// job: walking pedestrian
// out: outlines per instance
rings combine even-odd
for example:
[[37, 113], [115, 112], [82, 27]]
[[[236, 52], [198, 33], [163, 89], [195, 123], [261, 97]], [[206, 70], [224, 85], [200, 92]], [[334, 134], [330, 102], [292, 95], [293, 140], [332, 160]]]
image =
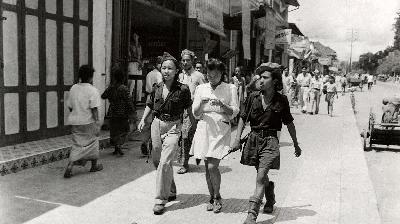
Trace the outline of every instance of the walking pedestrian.
[[336, 94], [336, 98], [338, 98], [337, 94], [337, 90], [334, 77], [331, 76], [329, 80], [330, 81], [324, 84], [324, 85], [326, 89], [327, 93], [326, 94], [325, 100], [327, 103], [328, 115], [329, 113], [332, 118], [334, 98]]
[[221, 159], [229, 152], [231, 139], [231, 129], [230, 120], [238, 114], [239, 110], [236, 86], [223, 81], [224, 74], [226, 71], [226, 67], [220, 60], [211, 58], [206, 63], [208, 83], [202, 84], [197, 87], [192, 108], [195, 116], [200, 119], [197, 126], [190, 154], [199, 159], [204, 159], [206, 171], [205, 175], [210, 197], [206, 210], [217, 213], [221, 212], [222, 204], [220, 191], [221, 175], [218, 167]]
[[143, 130], [147, 116], [153, 111], [155, 117], [151, 126], [151, 136], [153, 149], [152, 156], [154, 165], [157, 169], [156, 174], [156, 189], [155, 204], [153, 210], [154, 214], [159, 215], [163, 213], [165, 209], [165, 204], [169, 201], [176, 199], [176, 186], [174, 181], [172, 163], [178, 147], [178, 142], [181, 131], [184, 110], [187, 110], [192, 117], [191, 105], [192, 101], [189, 87], [179, 82], [178, 77], [180, 63], [168, 53], [164, 53], [162, 61], [161, 72], [163, 76], [163, 82], [155, 86], [147, 101], [143, 116], [138, 126], [139, 131]]
[[70, 90], [68, 99], [66, 104], [70, 112], [68, 116], [68, 122], [71, 126], [72, 139], [73, 143], [69, 157], [69, 162], [65, 171], [64, 176], [66, 179], [72, 177], [72, 169], [74, 165], [85, 166], [87, 161], [91, 161], [91, 167], [90, 172], [96, 172], [102, 170], [103, 166], [97, 162], [99, 158], [99, 141], [98, 137], [101, 125], [99, 121], [98, 109], [101, 105], [100, 95], [97, 89], [92, 85], [94, 69], [87, 65], [83, 65], [79, 68], [78, 75], [80, 82], [72, 86]]
[[307, 111], [307, 106], [309, 103], [309, 95], [311, 78], [312, 78], [311, 74], [307, 72], [307, 68], [303, 66], [302, 71], [297, 77], [297, 82], [298, 82], [300, 86], [299, 97], [298, 97], [302, 113], [306, 113]]
[[[189, 86], [191, 94], [191, 98], [193, 101], [195, 90], [197, 86], [206, 82], [203, 74], [195, 70], [194, 66], [195, 54], [191, 50], [186, 49], [181, 52], [181, 63], [183, 68], [182, 73], [179, 74], [179, 80], [180, 82]], [[181, 158], [182, 166], [177, 172], [179, 174], [186, 174], [189, 170], [189, 154], [193, 138], [197, 123], [196, 119], [192, 115], [192, 113], [188, 113], [187, 110], [184, 115], [184, 121], [183, 119], [180, 153], [179, 157]]]
[[314, 76], [311, 80], [310, 88], [311, 86], [310, 95], [310, 99], [309, 114], [318, 114], [319, 112], [320, 97], [321, 97], [323, 83], [321, 77], [320, 79], [320, 74], [318, 70], [315, 70], [314, 72]]
[[[156, 85], [162, 82], [162, 75], [160, 71], [161, 67], [161, 63], [162, 57], [158, 56], [151, 61], [152, 71], [149, 72], [146, 77], [146, 99], [148, 98], [154, 87]], [[149, 147], [151, 147], [151, 132], [150, 128], [154, 117], [152, 113], [147, 117], [145, 121], [145, 125], [142, 131], [141, 132], [141, 140], [142, 142], [141, 147], [141, 151], [143, 155], [147, 155], [151, 152], [149, 152]]]
[[275, 184], [268, 177], [268, 173], [270, 169], [279, 169], [280, 163], [279, 141], [277, 137], [277, 131], [281, 131], [282, 123], [286, 125], [294, 144], [296, 157], [301, 156], [301, 150], [297, 141], [295, 125], [290, 110], [289, 103], [286, 97], [278, 92], [282, 89], [281, 73], [279, 69], [273, 69], [265, 64], [261, 64], [256, 71], [261, 77], [261, 91], [252, 93], [245, 104], [246, 106], [242, 108], [235, 141], [232, 147], [232, 151], [239, 150], [241, 135], [246, 122], [250, 121], [251, 130], [246, 144], [242, 152], [241, 163], [245, 165], [253, 166], [257, 169], [256, 188], [254, 194], [250, 197], [248, 214], [244, 224], [255, 224], [264, 194], [266, 198], [266, 203], [263, 209], [265, 213], [272, 213], [275, 202], [276, 204], [274, 190]]
[[368, 74], [367, 77], [368, 86], [368, 90], [371, 90], [372, 88], [372, 87], [374, 80], [374, 76], [372, 74]]
[[123, 71], [118, 67], [114, 67], [111, 72], [112, 82], [109, 87], [105, 90], [101, 96], [102, 99], [108, 99], [110, 103], [107, 116], [109, 117], [110, 133], [110, 142], [114, 149], [113, 155], [122, 156], [125, 154], [122, 151], [122, 146], [125, 142], [128, 134], [130, 130], [129, 121], [134, 111], [133, 103], [129, 93], [129, 89], [125, 84], [126, 76]]

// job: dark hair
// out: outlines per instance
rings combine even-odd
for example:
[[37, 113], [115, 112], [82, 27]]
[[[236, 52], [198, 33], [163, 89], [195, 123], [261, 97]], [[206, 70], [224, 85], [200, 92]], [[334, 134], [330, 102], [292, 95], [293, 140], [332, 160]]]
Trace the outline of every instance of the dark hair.
[[262, 72], [263, 73], [266, 71], [270, 73], [271, 75], [272, 80], [276, 80], [276, 82], [274, 82], [274, 87], [275, 91], [281, 91], [283, 88], [282, 73], [282, 69], [280, 68], [262, 67], [262, 68], [258, 70], [257, 75], [258, 73], [261, 77]]
[[95, 71], [91, 66], [87, 65], [83, 65], [79, 68], [78, 72], [78, 76], [82, 83], [88, 83], [91, 81], [89, 80], [93, 78], [94, 71]]
[[209, 69], [210, 71], [215, 70], [221, 72], [221, 81], [227, 81], [225, 80], [226, 72], [226, 67], [224, 63], [218, 59], [214, 58], [210, 58], [206, 63], [207, 72]]
[[198, 64], [202, 64], [200, 65], [204, 66], [203, 62], [199, 61], [197, 61], [196, 60], [195, 65]]
[[127, 77], [123, 71], [119, 66], [116, 66], [112, 68], [111, 71], [112, 84], [115, 85], [126, 84], [127, 78]]

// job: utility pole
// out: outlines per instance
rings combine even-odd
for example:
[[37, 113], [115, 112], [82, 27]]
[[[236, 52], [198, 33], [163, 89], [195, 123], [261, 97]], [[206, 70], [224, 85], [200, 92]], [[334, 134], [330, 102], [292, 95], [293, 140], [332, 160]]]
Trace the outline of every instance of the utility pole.
[[352, 70], [352, 53], [353, 43], [354, 31], [352, 27], [351, 34], [351, 45], [350, 54], [349, 67], [350, 65], [349, 70], [349, 74]]
[[357, 31], [354, 31], [353, 27], [351, 30], [350, 48], [350, 52], [349, 67], [349, 72], [353, 71], [352, 70], [352, 56], [353, 42], [357, 40]]

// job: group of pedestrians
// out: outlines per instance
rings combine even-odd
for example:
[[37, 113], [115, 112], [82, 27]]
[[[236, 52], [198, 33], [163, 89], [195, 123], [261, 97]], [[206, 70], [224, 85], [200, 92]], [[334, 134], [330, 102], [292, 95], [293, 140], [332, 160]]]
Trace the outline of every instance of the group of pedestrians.
[[289, 102], [290, 106], [294, 106], [299, 107], [302, 113], [306, 113], [311, 115], [318, 114], [319, 112], [321, 98], [325, 93], [325, 100], [327, 103], [327, 109], [328, 113], [332, 116], [334, 99], [338, 97], [337, 92], [337, 86], [335, 82], [335, 78], [331, 75], [327, 75], [322, 77], [320, 73], [317, 69], [313, 72], [309, 73], [307, 67], [303, 67], [301, 73], [297, 74], [294, 73], [290, 74], [287, 73], [287, 69], [282, 75], [282, 78], [284, 86], [283, 90], [283, 94], [289, 98]]
[[[180, 62], [168, 53], [157, 59], [156, 65], [147, 78], [146, 91], [148, 95], [144, 113], [138, 125], [138, 130], [144, 133], [142, 148], [148, 147], [145, 143], [150, 137], [153, 163], [156, 169], [156, 191], [153, 212], [158, 215], [164, 213], [166, 203], [176, 199], [177, 189], [174, 179], [172, 164], [177, 154], [181, 154], [182, 166], [177, 173], [182, 174], [189, 172], [188, 157], [193, 156], [197, 162], [204, 160], [206, 170], [205, 178], [210, 197], [206, 207], [206, 211], [220, 212], [223, 204], [220, 188], [221, 183], [220, 162], [226, 155], [242, 148], [241, 164], [255, 166], [257, 174], [255, 191], [249, 201], [248, 215], [245, 224], [255, 223], [264, 194], [267, 201], [263, 211], [271, 213], [275, 204], [274, 183], [268, 179], [269, 169], [279, 169], [279, 144], [278, 133], [282, 127], [282, 123], [286, 125], [293, 140], [296, 156], [300, 156], [301, 150], [298, 143], [288, 100], [281, 92], [284, 86], [282, 82], [282, 70], [269, 64], [262, 64], [255, 70], [256, 76], [251, 83], [253, 91], [248, 94], [246, 88], [242, 88], [246, 81], [238, 74], [236, 82], [228, 83], [225, 64], [214, 57], [204, 63], [194, 63], [195, 55], [191, 50], [182, 50]], [[97, 161], [99, 157], [99, 145], [98, 138], [100, 127], [98, 114], [101, 98], [109, 100], [110, 135], [115, 155], [120, 156], [124, 154], [121, 148], [129, 131], [129, 123], [133, 118], [134, 109], [129, 94], [129, 89], [124, 82], [124, 72], [117, 68], [111, 70], [112, 82], [101, 96], [92, 84], [94, 70], [86, 65], [79, 69], [80, 82], [71, 87], [67, 105], [70, 110], [69, 121], [72, 126], [72, 136], [74, 144], [71, 151], [70, 160], [63, 177], [72, 177], [72, 166], [77, 165], [84, 166], [88, 160], [92, 162], [91, 172], [101, 171], [103, 167]], [[238, 133], [232, 146], [231, 144], [231, 121], [239, 114]], [[244, 140], [241, 135], [246, 122], [250, 122], [251, 132]], [[206, 71], [204, 76], [200, 71]]]

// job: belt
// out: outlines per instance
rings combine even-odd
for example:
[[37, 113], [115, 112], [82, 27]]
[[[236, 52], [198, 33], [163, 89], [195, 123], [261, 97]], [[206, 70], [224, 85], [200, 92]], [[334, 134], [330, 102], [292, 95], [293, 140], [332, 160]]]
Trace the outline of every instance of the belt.
[[179, 120], [183, 117], [181, 115], [177, 115], [173, 116], [169, 114], [161, 114], [154, 116], [160, 120], [170, 122]]
[[260, 137], [277, 137], [277, 130], [273, 129], [252, 129], [251, 131]]
[[312, 88], [319, 91], [321, 89], [317, 88]]

